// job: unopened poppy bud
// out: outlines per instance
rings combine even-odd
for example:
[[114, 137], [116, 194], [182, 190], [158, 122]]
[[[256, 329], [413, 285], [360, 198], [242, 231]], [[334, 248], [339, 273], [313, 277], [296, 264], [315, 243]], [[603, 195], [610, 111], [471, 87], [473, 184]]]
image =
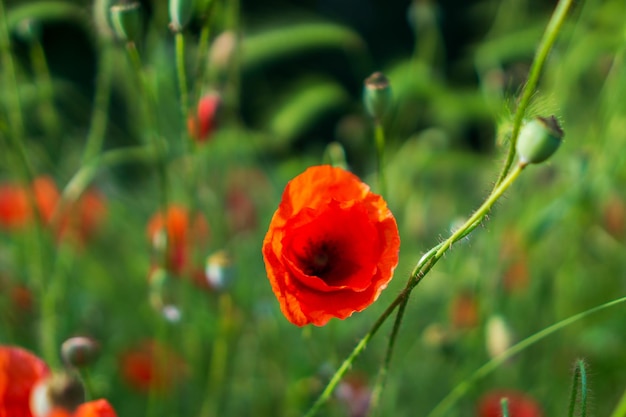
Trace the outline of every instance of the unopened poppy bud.
[[199, 142], [204, 142], [208, 140], [217, 127], [217, 116], [222, 102], [221, 95], [216, 92], [211, 92], [201, 97], [197, 105], [196, 114], [189, 115], [187, 122], [187, 126], [189, 134], [193, 139]]
[[548, 118], [538, 117], [528, 122], [523, 126], [518, 139], [516, 147], [520, 162], [523, 165], [542, 162], [549, 158], [560, 146], [564, 134], [555, 116], [551, 116]]
[[91, 364], [95, 361], [99, 354], [100, 346], [98, 342], [93, 339], [86, 337], [72, 337], [63, 342], [61, 349], [61, 355], [65, 363], [74, 367], [80, 368]]
[[365, 80], [364, 85], [363, 99], [366, 110], [370, 116], [377, 120], [381, 120], [384, 115], [389, 111], [393, 101], [391, 87], [388, 78], [381, 72], [375, 72]]
[[170, 24], [170, 28], [175, 32], [180, 32], [189, 21], [193, 13], [194, 9], [194, 0], [169, 0], [169, 15], [171, 20]]
[[53, 409], [63, 409], [72, 412], [81, 404], [85, 401], [85, 391], [82, 383], [77, 375], [67, 372], [54, 374], [36, 384], [31, 393], [30, 404], [31, 411], [34, 417], [46, 417]]
[[142, 26], [141, 4], [137, 2], [131, 2], [133, 3], [115, 5], [110, 7], [110, 16], [113, 28], [117, 37], [128, 42], [136, 42], [140, 37]]

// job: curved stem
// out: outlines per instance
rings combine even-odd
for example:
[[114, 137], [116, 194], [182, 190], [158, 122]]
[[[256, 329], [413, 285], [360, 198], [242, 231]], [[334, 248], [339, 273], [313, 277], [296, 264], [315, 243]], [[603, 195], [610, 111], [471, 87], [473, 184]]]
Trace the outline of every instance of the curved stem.
[[112, 48], [109, 42], [106, 42], [100, 55], [100, 63], [99, 70], [96, 81], [96, 88], [93, 107], [91, 117], [90, 127], [82, 158], [82, 164], [86, 163], [97, 155], [101, 151], [106, 130], [108, 110], [110, 97], [112, 77], [111, 71], [113, 62], [111, 54]]
[[474, 383], [486, 376], [517, 354], [554, 333], [576, 322], [602, 310], [615, 306], [626, 301], [626, 297], [622, 297], [595, 307], [562, 320], [538, 332], [514, 345], [504, 352], [494, 358], [478, 369], [469, 377], [457, 386], [429, 413], [427, 417], [438, 417], [446, 415], [452, 406], [466, 393], [470, 390]]
[[568, 11], [572, 3], [572, 0], [560, 0], [553, 13], [538, 47], [529, 73], [528, 79], [523, 88], [517, 109], [514, 118], [512, 132], [506, 159], [502, 169], [496, 182], [496, 187], [502, 182], [508, 173], [515, 157], [517, 139], [519, 135], [524, 117], [537, 86], [540, 75], [548, 55], [557, 37], [561, 30]]
[[[495, 202], [516, 180], [526, 165], [518, 164], [505, 180], [497, 187], [481, 206], [459, 229], [443, 242], [433, 248], [418, 262], [411, 275], [404, 290], [398, 295], [381, 315], [368, 332], [359, 342], [350, 354], [340, 366], [318, 398], [304, 417], [314, 416], [321, 407], [330, 397], [335, 388], [354, 361], [365, 348], [369, 341], [398, 306], [406, 302], [411, 292], [449, 249], [456, 242], [466, 236], [482, 222]], [[390, 357], [393, 352], [387, 352]]]

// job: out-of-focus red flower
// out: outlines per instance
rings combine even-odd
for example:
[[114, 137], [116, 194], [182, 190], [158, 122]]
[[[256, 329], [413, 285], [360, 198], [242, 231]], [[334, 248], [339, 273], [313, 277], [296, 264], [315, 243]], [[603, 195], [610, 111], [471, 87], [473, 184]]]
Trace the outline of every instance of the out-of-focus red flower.
[[115, 411], [108, 401], [104, 399], [98, 399], [100, 400], [91, 401], [80, 405], [73, 414], [69, 411], [57, 408], [47, 415], [47, 417], [118, 417]]
[[7, 346], [0, 345], [0, 417], [32, 417], [30, 409], [30, 397], [32, 389], [39, 379], [44, 377], [49, 374], [49, 369], [43, 361], [31, 353], [19, 347]]
[[165, 391], [184, 377], [187, 372], [187, 366], [181, 357], [168, 347], [151, 340], [147, 340], [142, 342], [133, 348], [126, 351], [120, 356], [119, 363], [122, 377], [129, 385], [138, 390], [145, 392], [153, 389], [161, 391]]
[[13, 184], [2, 184], [0, 187], [0, 227], [7, 229], [19, 228], [26, 224], [30, 215], [30, 208], [26, 191], [17, 185]]
[[528, 258], [527, 249], [522, 237], [516, 230], [511, 230], [504, 234], [505, 238], [501, 245], [500, 254], [500, 258], [501, 262], [504, 266], [504, 270], [501, 277], [504, 290], [510, 293], [514, 293], [522, 291], [528, 287], [530, 280], [530, 274], [528, 266]]
[[[76, 202], [65, 207], [59, 207], [61, 199], [60, 193], [53, 179], [48, 176], [42, 176], [33, 180], [32, 191], [37, 214], [45, 225], [54, 228], [54, 232], [58, 239], [71, 237], [79, 243], [84, 243], [91, 237], [102, 222], [106, 214], [106, 204], [102, 195], [94, 190], [87, 190]], [[6, 184], [0, 187], [0, 226], [13, 229], [24, 226], [33, 220], [32, 210], [29, 202], [28, 189], [14, 184]], [[53, 225], [53, 218], [56, 214], [57, 217]], [[59, 213], [55, 213], [58, 209]]]
[[470, 329], [477, 326], [479, 319], [479, 307], [477, 297], [471, 291], [463, 291], [455, 296], [452, 301], [450, 309], [450, 316], [453, 327], [459, 329]]
[[512, 390], [496, 390], [486, 394], [479, 399], [477, 410], [477, 417], [502, 417], [501, 406], [501, 398], [508, 398], [508, 408], [510, 417], [541, 417], [543, 414], [539, 405], [533, 398], [521, 392]]
[[619, 240], [623, 239], [626, 234], [626, 205], [623, 199], [617, 195], [613, 195], [605, 202], [603, 210], [603, 226], [607, 232], [613, 236], [614, 238]]
[[314, 166], [290, 181], [285, 190], [280, 204], [272, 219], [263, 244], [263, 255], [269, 280], [285, 317], [298, 326], [309, 324], [324, 325], [333, 317], [343, 319], [365, 308], [375, 301], [391, 279], [398, 260], [400, 240], [396, 222], [382, 197], [371, 192], [368, 186], [351, 173], [342, 169], [329, 166]]
[[257, 225], [257, 213], [255, 205], [250, 195], [243, 188], [232, 188], [227, 192], [226, 199], [227, 212], [226, 213], [228, 222], [231, 230], [235, 232], [243, 232], [256, 229]]
[[147, 227], [147, 232], [148, 238], [152, 245], [158, 249], [167, 243], [167, 266], [170, 271], [176, 274], [182, 274], [189, 271], [191, 260], [192, 250], [202, 250], [209, 236], [209, 226], [204, 216], [198, 213], [195, 217], [192, 223], [190, 220], [190, 215], [188, 211], [185, 207], [178, 205], [171, 205], [167, 210], [164, 217], [161, 212], [155, 213], [149, 221]]
[[[34, 399], [33, 393], [40, 384], [46, 382], [51, 374], [45, 362], [31, 353], [19, 347], [0, 345], [0, 417], [36, 417], [33, 413], [36, 407], [31, 409]], [[118, 417], [108, 401], [101, 399], [79, 405], [74, 413], [56, 407], [44, 417]], [[50, 401], [45, 395], [44, 400]]]
[[189, 134], [192, 138], [199, 142], [207, 141], [215, 130], [217, 125], [217, 113], [221, 103], [221, 96], [217, 93], [213, 92], [207, 94], [200, 98], [197, 106], [196, 113], [189, 116], [187, 120], [187, 126]]

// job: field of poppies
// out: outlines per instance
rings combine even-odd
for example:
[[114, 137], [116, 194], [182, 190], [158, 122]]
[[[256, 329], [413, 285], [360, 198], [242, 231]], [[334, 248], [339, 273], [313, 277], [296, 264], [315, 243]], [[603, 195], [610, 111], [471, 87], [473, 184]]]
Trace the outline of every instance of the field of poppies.
[[173, 0], [0, 0], [0, 417], [428, 416], [491, 417], [603, 416], [626, 417], [626, 159], [626, 3], [622, 0], [327, 1]]

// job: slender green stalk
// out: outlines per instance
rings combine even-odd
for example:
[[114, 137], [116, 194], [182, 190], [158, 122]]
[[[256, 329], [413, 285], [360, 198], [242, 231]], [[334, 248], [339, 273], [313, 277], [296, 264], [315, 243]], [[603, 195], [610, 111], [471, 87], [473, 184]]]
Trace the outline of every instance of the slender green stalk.
[[[180, 93], [180, 101], [183, 126], [185, 125], [186, 118], [188, 117], [189, 109], [188, 88], [187, 83], [185, 63], [185, 46], [183, 33], [179, 31], [175, 34], [176, 54], [176, 58], [177, 74]], [[183, 138], [187, 137], [186, 131], [183, 127]]]
[[89, 401], [93, 400], [97, 398], [95, 389], [94, 388], [90, 372], [88, 368], [82, 368], [80, 372], [85, 388], [86, 394], [86, 400]]
[[102, 46], [102, 51], [100, 55], [100, 62], [96, 82], [96, 87], [93, 107], [91, 117], [90, 127], [85, 147], [82, 158], [82, 163], [85, 164], [97, 155], [101, 151], [107, 126], [108, 112], [112, 81], [113, 49], [112, 45], [107, 41]]
[[610, 417], [626, 417], [626, 390], [625, 390], [619, 402]]
[[4, 1], [0, 0], [0, 55], [4, 69], [3, 73], [5, 77], [4, 84], [8, 91], [8, 96], [6, 101], [9, 124], [11, 143], [18, 157], [26, 182], [31, 184], [34, 177], [33, 171], [28, 158], [24, 143], [24, 123], [18, 86], [15, 64], [11, 51], [10, 38], [4, 6]]
[[509, 417], [509, 413], [508, 398], [504, 397], [502, 397], [500, 402], [502, 417]]
[[566, 327], [598, 312], [618, 305], [622, 303], [626, 302], [626, 297], [622, 297], [592, 308], [564, 319], [530, 336], [518, 343], [514, 345], [504, 352], [486, 363], [453, 389], [426, 417], [439, 417], [447, 415], [453, 405], [469, 391], [476, 382], [485, 377], [517, 354], [547, 337]]
[[384, 128], [382, 122], [377, 120], [375, 123], [375, 138], [377, 154], [377, 166], [378, 174], [379, 192], [383, 197], [386, 196], [386, 187], [384, 171], [384, 159], [385, 139], [385, 135]]
[[33, 67], [41, 101], [41, 105], [40, 109], [42, 120], [47, 131], [47, 135], [52, 138], [58, 139], [60, 128], [59, 118], [55, 110], [53, 99], [53, 91], [51, 78], [44, 51], [40, 41], [37, 37], [31, 42], [30, 55]]
[[229, 294], [221, 293], [219, 300], [219, 318], [218, 333], [213, 342], [213, 347], [208, 372], [207, 393], [200, 412], [200, 417], [210, 417], [218, 415], [219, 400], [224, 386], [224, 381], [226, 374], [226, 366], [228, 358], [228, 339], [230, 324], [232, 317], [232, 301]]
[[388, 372], [393, 354], [395, 344], [408, 301], [410, 297], [405, 297], [400, 304], [396, 316], [390, 337], [389, 337], [387, 349], [384, 361], [379, 371], [376, 383], [372, 392], [370, 404], [370, 413], [377, 409]]
[[[398, 295], [381, 315], [340, 366], [320, 395], [304, 417], [313, 417], [321, 407], [330, 397], [335, 388], [355, 360], [366, 347], [369, 341], [398, 306], [406, 302], [411, 292], [449, 249], [456, 242], [466, 236], [481, 223], [499, 197], [514, 183], [526, 165], [518, 164], [505, 180], [498, 186], [475, 213], [454, 233], [446, 240], [433, 248], [421, 258], [412, 273], [404, 290]], [[396, 339], [397, 333], [392, 333], [392, 339]], [[388, 351], [387, 355], [391, 357], [393, 351]], [[390, 341], [392, 350], [395, 343]]]
[[538, 82], [540, 76], [546, 60], [561, 30], [570, 7], [573, 0], [561, 0], [557, 5], [555, 10], [552, 15], [538, 47], [530, 70], [528, 79], [523, 88], [519, 102], [515, 113], [510, 141], [507, 156], [502, 169], [496, 182], [496, 187], [502, 182], [508, 173], [513, 163], [516, 151], [516, 144], [522, 125], [522, 123], [536, 89]]
[[574, 417], [574, 415], [576, 408], [578, 393], [580, 391], [581, 398], [580, 399], [580, 410], [579, 417], [586, 417], [587, 403], [587, 380], [586, 365], [583, 360], [578, 360], [575, 367], [571, 393], [570, 398], [570, 403], [568, 413], [568, 417]]

